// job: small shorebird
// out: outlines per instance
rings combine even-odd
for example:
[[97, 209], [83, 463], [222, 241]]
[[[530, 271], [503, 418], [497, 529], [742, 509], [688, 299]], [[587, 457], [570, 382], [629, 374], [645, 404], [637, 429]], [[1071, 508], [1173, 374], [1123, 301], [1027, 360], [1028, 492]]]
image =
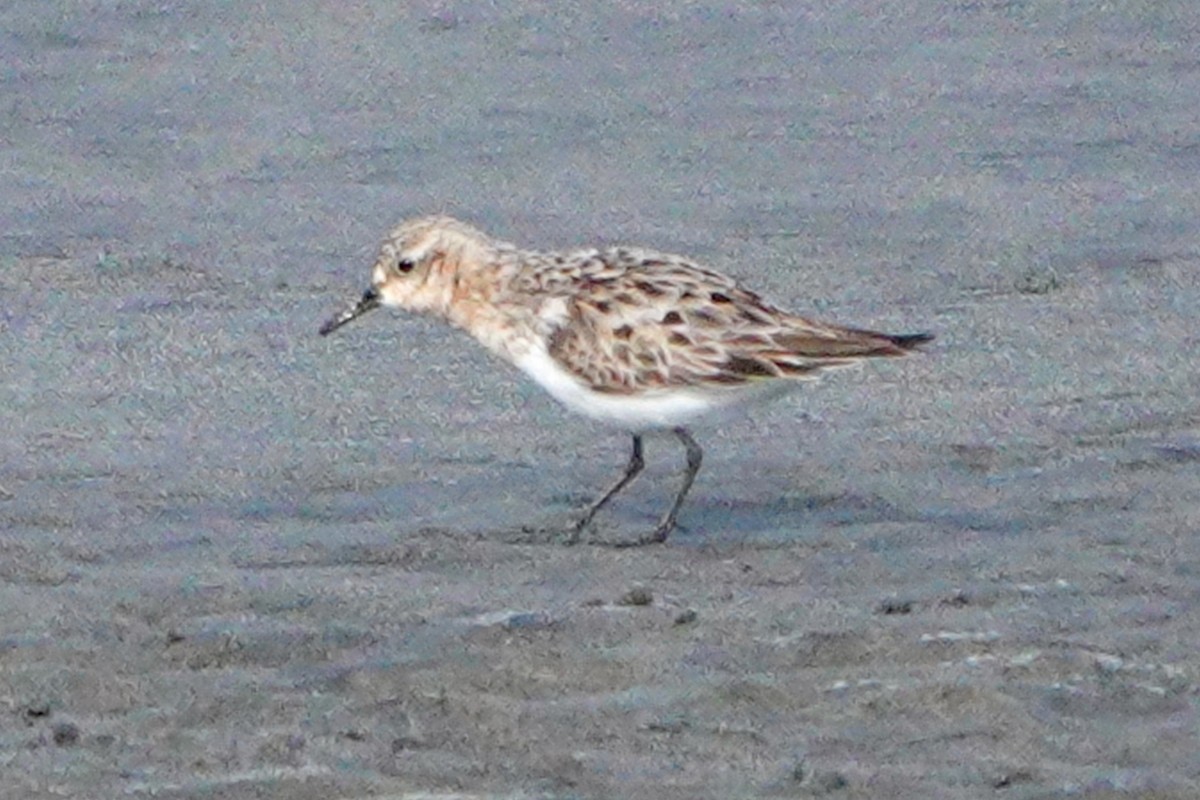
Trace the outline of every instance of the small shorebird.
[[687, 468], [679, 494], [651, 532], [626, 544], [663, 543], [676, 524], [676, 517], [700, 467], [703, 453], [687, 429], [698, 419], [726, 414], [749, 402], [777, 396], [827, 368], [845, 366], [868, 358], [901, 356], [934, 338], [928, 333], [893, 335], [818, 322], [777, 309], [724, 275], [702, 267], [683, 257], [632, 247], [550, 252], [522, 250], [450, 217], [436, 216], [408, 220], [392, 231], [382, 245], [372, 271], [371, 285], [356, 303], [320, 327], [323, 336], [380, 305], [433, 314], [470, 333], [489, 350], [520, 368], [569, 409], [632, 433], [632, 453], [621, 477], [584, 512], [570, 539], [575, 542], [596, 514], [643, 470], [643, 433], [669, 429], [685, 446]]

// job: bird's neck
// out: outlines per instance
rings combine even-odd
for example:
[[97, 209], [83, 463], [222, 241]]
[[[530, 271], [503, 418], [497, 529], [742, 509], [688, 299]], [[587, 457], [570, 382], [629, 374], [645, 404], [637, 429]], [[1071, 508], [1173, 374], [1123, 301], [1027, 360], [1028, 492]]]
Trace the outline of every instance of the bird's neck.
[[487, 253], [458, 253], [457, 263], [444, 265], [453, 268], [453, 273], [445, 275], [447, 285], [452, 287], [443, 308], [443, 316], [453, 325], [466, 331], [491, 351], [512, 363], [535, 346], [539, 335], [539, 304], [543, 299], [529, 292], [525, 285], [529, 280], [530, 265], [538, 262], [540, 254], [505, 248], [491, 250]]

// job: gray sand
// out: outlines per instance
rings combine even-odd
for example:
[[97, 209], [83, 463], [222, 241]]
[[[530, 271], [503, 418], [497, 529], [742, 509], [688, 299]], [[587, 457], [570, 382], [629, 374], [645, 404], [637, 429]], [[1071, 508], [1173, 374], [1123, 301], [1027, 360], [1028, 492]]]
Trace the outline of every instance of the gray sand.
[[[1200, 17], [1190, 2], [990, 2], [614, 4], [547, 14], [543, 4], [344, 3], [40, 2], [0, 5], [5, 110], [0, 125], [0, 797], [545, 798], [1194, 798], [1200, 795], [1200, 416], [1196, 370], [1200, 203]], [[512, 369], [436, 323], [380, 311], [324, 340], [315, 328], [362, 290], [377, 239], [402, 216], [446, 210], [522, 244], [638, 243], [690, 254], [798, 311], [896, 332], [930, 329], [940, 336], [926, 356], [841, 373], [733, 424], [697, 432], [708, 459], [668, 545], [633, 551], [542, 542], [520, 531], [566, 524], [623, 466], [628, 438], [568, 415]], [[598, 536], [619, 537], [650, 525], [676, 488], [683, 455], [673, 440], [650, 440], [648, 473], [604, 518]]]

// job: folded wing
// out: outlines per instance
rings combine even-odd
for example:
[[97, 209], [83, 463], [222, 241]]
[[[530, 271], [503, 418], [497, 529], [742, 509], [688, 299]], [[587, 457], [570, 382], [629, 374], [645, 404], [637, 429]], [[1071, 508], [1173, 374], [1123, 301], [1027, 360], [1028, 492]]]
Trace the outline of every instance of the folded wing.
[[609, 393], [629, 393], [690, 387], [730, 388], [771, 379], [813, 379], [821, 370], [848, 365], [868, 358], [901, 356], [934, 338], [928, 334], [893, 335], [813, 321], [776, 309], [729, 278], [676, 258], [637, 251], [615, 250], [599, 254], [595, 273], [578, 282], [567, 301], [568, 317], [551, 335], [550, 356], [594, 390]]

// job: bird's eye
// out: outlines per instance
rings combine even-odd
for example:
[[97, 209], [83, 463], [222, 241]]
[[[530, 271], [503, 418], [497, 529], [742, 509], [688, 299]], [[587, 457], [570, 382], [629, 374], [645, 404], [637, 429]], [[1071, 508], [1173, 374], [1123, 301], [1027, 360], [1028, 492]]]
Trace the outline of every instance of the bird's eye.
[[407, 259], [400, 259], [397, 264], [397, 270], [401, 273], [407, 273], [412, 271], [415, 265], [414, 261]]

